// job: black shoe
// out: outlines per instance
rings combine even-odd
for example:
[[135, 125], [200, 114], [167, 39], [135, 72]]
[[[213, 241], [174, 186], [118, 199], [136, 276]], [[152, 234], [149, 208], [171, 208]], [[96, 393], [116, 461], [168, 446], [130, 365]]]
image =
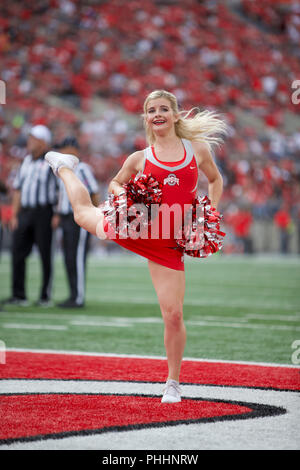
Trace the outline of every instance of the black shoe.
[[46, 308], [49, 307], [53, 307], [53, 302], [49, 299], [41, 299], [35, 303], [35, 306], [46, 307]]
[[77, 303], [76, 301], [71, 299], [67, 299], [67, 300], [56, 305], [61, 308], [80, 308], [84, 307], [84, 304]]
[[14, 296], [7, 299], [2, 300], [2, 305], [3, 305], [9, 304], [8, 305], [23, 306], [21, 307], [29, 306], [29, 303], [26, 298], [14, 297]]

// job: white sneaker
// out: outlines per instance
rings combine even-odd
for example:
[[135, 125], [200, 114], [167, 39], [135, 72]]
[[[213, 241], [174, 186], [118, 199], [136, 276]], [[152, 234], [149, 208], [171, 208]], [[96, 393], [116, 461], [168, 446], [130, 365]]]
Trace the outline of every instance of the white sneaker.
[[168, 379], [166, 383], [165, 387], [163, 391], [163, 396], [161, 402], [164, 403], [176, 403], [181, 402], [181, 391], [178, 382], [172, 379]]
[[58, 170], [63, 167], [69, 168], [70, 169], [74, 171], [79, 162], [79, 159], [75, 156], [71, 154], [65, 154], [58, 152], [54, 151], [50, 151], [45, 154], [45, 159], [49, 164], [53, 171], [56, 176], [58, 176]]

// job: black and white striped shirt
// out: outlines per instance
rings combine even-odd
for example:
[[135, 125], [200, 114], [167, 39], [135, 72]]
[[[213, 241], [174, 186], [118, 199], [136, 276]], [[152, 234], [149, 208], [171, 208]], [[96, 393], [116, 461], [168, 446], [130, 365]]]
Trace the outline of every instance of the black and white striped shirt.
[[[98, 184], [93, 174], [91, 167], [87, 164], [83, 162], [79, 162], [79, 163], [74, 172], [87, 188], [90, 194], [97, 194], [99, 190]], [[58, 204], [56, 210], [57, 214], [64, 215], [71, 214], [73, 211], [70, 203], [68, 197], [65, 187], [62, 181], [60, 179], [59, 184], [59, 195]]]
[[58, 180], [57, 178], [48, 164], [44, 159], [44, 155], [34, 160], [31, 155], [27, 155], [20, 167], [13, 182], [13, 188], [21, 191], [21, 206], [25, 208], [34, 208], [38, 206], [54, 205], [57, 203], [58, 187]]

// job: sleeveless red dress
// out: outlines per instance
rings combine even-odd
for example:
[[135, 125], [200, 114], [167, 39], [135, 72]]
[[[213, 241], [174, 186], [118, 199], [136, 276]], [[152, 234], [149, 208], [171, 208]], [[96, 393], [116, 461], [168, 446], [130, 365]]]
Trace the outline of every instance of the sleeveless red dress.
[[107, 233], [108, 238], [125, 248], [146, 258], [169, 268], [184, 271], [184, 257], [183, 252], [178, 246], [176, 242], [175, 236], [178, 230], [182, 225], [184, 217], [196, 197], [198, 181], [198, 169], [191, 142], [182, 138], [184, 149], [184, 156], [180, 161], [172, 162], [168, 162], [160, 161], [155, 154], [154, 147], [147, 147], [144, 151], [144, 163], [143, 174], [147, 175], [151, 175], [157, 180], [162, 183], [162, 199], [158, 216], [154, 221], [151, 228], [151, 236], [148, 238], [139, 238], [135, 239], [129, 238], [121, 238], [113, 232], [113, 228], [106, 219], [104, 229]]

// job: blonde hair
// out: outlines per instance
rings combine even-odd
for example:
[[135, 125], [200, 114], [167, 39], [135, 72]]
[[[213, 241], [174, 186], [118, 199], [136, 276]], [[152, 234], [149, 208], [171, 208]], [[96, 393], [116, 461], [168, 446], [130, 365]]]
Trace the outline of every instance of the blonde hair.
[[227, 134], [227, 126], [217, 113], [207, 110], [201, 111], [197, 106], [188, 111], [179, 111], [176, 95], [164, 90], [155, 90], [146, 97], [143, 108], [144, 110], [144, 124], [147, 140], [149, 145], [153, 145], [155, 138], [153, 131], [147, 126], [146, 120], [147, 106], [150, 100], [161, 98], [165, 98], [169, 101], [174, 114], [179, 115], [179, 119], [175, 124], [175, 132], [178, 137], [193, 141], [204, 142], [210, 145], [214, 144], [219, 145], [224, 141], [220, 134]]

